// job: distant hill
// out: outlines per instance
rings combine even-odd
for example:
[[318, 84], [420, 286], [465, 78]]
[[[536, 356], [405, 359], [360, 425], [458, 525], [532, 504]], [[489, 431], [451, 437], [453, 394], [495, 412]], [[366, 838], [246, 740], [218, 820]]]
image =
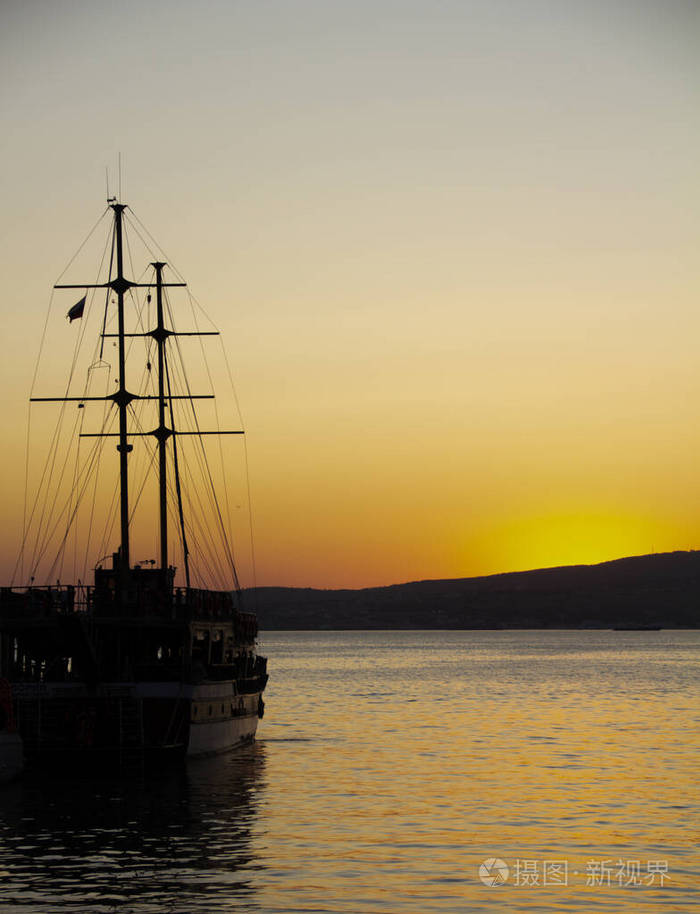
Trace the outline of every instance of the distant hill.
[[244, 604], [257, 610], [262, 630], [569, 628], [607, 628], [622, 626], [700, 627], [700, 551], [680, 552], [625, 558], [594, 565], [568, 566], [463, 579], [423, 581], [357, 590], [328, 590], [276, 587], [263, 587], [244, 591]]

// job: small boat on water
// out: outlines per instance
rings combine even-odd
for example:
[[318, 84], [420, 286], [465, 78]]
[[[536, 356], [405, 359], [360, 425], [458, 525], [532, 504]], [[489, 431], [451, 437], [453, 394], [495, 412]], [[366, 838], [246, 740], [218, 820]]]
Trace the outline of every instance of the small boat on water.
[[[51, 439], [37, 499], [26, 512], [22, 551], [23, 579], [0, 590], [0, 781], [17, 775], [23, 755], [28, 763], [108, 765], [216, 754], [253, 741], [264, 706], [262, 696], [268, 678], [266, 658], [257, 654], [257, 616], [244, 607], [220, 498], [215, 486], [207, 446], [210, 436], [244, 434], [240, 428], [208, 430], [198, 419], [197, 401], [215, 397], [209, 390], [193, 393], [182, 361], [181, 338], [219, 335], [193, 326], [177, 328], [169, 292], [187, 287], [159, 256], [152, 256], [139, 277], [127, 275], [126, 263], [134, 271], [126, 227], [143, 226], [127, 219], [131, 209], [111, 197], [103, 217], [108, 221], [102, 269], [94, 283], [58, 283], [55, 289], [81, 290], [84, 296], [67, 311], [70, 329], [76, 330], [79, 347], [90, 308], [100, 331], [84, 388], [75, 391], [75, 352], [63, 396], [32, 396], [42, 410], [58, 409], [84, 448], [66, 452], [75, 467], [62, 470], [58, 430]], [[135, 506], [145, 490], [153, 493], [145, 511], [159, 554], [158, 560], [132, 562], [132, 538]], [[66, 547], [71, 529], [82, 523], [86, 566], [93, 581], [56, 582], [57, 568], [65, 568]], [[94, 514], [102, 501], [107, 507], [103, 539], [95, 535]], [[99, 394], [94, 385], [95, 368], [105, 368], [106, 384]], [[139, 461], [143, 475], [134, 494], [131, 460]], [[52, 484], [59, 478], [69, 489], [66, 502]], [[96, 472], [113, 460], [112, 475]], [[217, 577], [218, 587], [207, 586], [207, 576]], [[47, 561], [52, 549], [58, 550], [53, 563]], [[42, 568], [46, 569], [43, 583], [36, 582]], [[108, 444], [116, 441], [116, 458]], [[172, 559], [177, 548], [179, 568]], [[188, 512], [200, 513], [194, 522]]]
[[648, 624], [631, 624], [623, 624], [612, 627], [614, 631], [659, 631], [663, 629], [660, 625]]

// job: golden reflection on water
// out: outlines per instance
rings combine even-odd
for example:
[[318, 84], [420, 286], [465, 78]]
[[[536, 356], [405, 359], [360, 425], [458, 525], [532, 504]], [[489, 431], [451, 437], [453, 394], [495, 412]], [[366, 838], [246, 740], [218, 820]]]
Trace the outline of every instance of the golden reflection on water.
[[[664, 909], [684, 911], [694, 906], [699, 860], [694, 851], [697, 802], [693, 731], [698, 704], [698, 633], [544, 632], [276, 634], [266, 638], [273, 670], [266, 717], [260, 733], [269, 757], [263, 816], [257, 821], [278, 876], [261, 887], [261, 899], [270, 911], [567, 911]], [[479, 864], [489, 857], [503, 859], [512, 870], [507, 884], [485, 887], [478, 876]], [[541, 885], [545, 861], [567, 861], [567, 885]], [[528, 861], [539, 874], [539, 885], [515, 885], [517, 867]], [[634, 861], [640, 861], [640, 885], [618, 885], [620, 867], [635, 875]], [[668, 877], [657, 874], [648, 886], [648, 862], [667, 861]], [[602, 884], [587, 884], [600, 870]]]

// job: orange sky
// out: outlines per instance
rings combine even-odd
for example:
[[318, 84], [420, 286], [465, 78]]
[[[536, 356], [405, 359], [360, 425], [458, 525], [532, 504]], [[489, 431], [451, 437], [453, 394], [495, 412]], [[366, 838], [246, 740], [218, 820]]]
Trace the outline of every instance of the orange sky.
[[[104, 166], [115, 191], [117, 152], [123, 159], [123, 198], [149, 227], [224, 334], [247, 427], [258, 583], [334, 587], [478, 574], [700, 546], [698, 292], [699, 14], [696, 3], [625, 2], [428, 2], [206, 4], [206, 16], [187, 3], [122, 4], [118, 11], [99, 3], [7, 5], [0, 45], [3, 72], [2, 116], [7, 129], [3, 173], [2, 304], [5, 348], [0, 377], [5, 419], [0, 570], [8, 581], [21, 532], [26, 404], [50, 287], [104, 207]], [[242, 580], [252, 583], [241, 443], [227, 454]], [[55, 301], [48, 376], [68, 359], [76, 330], [63, 317], [72, 303], [64, 294]]]

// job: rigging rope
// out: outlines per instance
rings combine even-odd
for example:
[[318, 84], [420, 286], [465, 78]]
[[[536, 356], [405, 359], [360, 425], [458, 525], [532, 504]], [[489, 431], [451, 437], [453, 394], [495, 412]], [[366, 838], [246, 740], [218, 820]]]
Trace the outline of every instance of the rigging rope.
[[[173, 457], [178, 510], [180, 526], [186, 582], [187, 587], [190, 587], [189, 555], [182, 503], [182, 495], [180, 481], [177, 444], [177, 435], [173, 434]], [[171, 423], [173, 432], [175, 431], [173, 413], [173, 403], [168, 362], [166, 358], [164, 361], [166, 376], [166, 380], [171, 416]]]
[[[193, 425], [197, 432], [201, 450], [195, 452], [202, 468], [203, 475], [208, 483], [207, 494], [210, 499], [210, 505], [214, 510], [219, 522], [222, 545], [227, 556], [231, 571], [235, 589], [240, 591], [240, 587], [231, 545], [226, 534], [226, 530], [218, 500], [209, 462], [202, 437], [198, 419], [194, 406], [191, 388], [184, 366], [184, 361], [179, 338], [175, 336], [175, 342], [180, 361], [180, 366], [188, 396], [188, 404], [191, 410]], [[205, 365], [210, 382], [211, 378], [206, 357], [204, 356]]]
[[[22, 537], [20, 549], [11, 578], [11, 586], [15, 582], [19, 570], [20, 580], [24, 580], [24, 563], [29, 531], [37, 504], [36, 499], [29, 520], [27, 517], [30, 456], [31, 419], [32, 409], [31, 398], [34, 392], [47, 334], [49, 321], [52, 312], [55, 289], [52, 289], [47, 309], [38, 352], [36, 358], [30, 388], [30, 400], [27, 411], [27, 432], [25, 444], [25, 477], [23, 503], [23, 514]], [[63, 270], [53, 284], [57, 285], [70, 268], [104, 219], [110, 208], [106, 208], [92, 227]], [[62, 420], [62, 413], [59, 417], [56, 428], [58, 429]], [[104, 250], [99, 269], [101, 270], [104, 257]], [[78, 346], [82, 338], [78, 333]]]
[[[102, 442], [99, 452], [97, 464], [95, 468], [94, 481], [88, 528], [85, 544], [85, 549], [82, 567], [82, 576], [85, 578], [88, 566], [88, 555], [90, 544], [92, 540], [92, 534], [96, 504], [101, 461], [107, 438], [97, 439]], [[101, 427], [103, 432], [110, 428], [116, 418], [116, 411], [110, 409], [107, 402], [103, 408], [102, 425]], [[111, 365], [104, 363], [104, 367], [108, 369], [106, 381], [106, 385], [105, 394], [109, 388], [111, 372]], [[106, 424], [111, 417], [111, 421], [110, 425]], [[101, 551], [100, 555], [105, 554]]]

